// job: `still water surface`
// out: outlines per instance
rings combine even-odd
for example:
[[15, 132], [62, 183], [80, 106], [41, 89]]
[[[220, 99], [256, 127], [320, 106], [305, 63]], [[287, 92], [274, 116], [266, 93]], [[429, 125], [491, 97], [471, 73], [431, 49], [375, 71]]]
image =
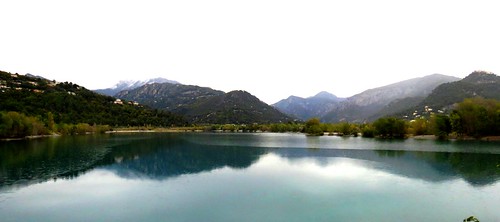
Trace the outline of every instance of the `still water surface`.
[[472, 215], [483, 221], [500, 221], [500, 143], [465, 141], [397, 140], [393, 141], [358, 138], [322, 137], [309, 137], [299, 134], [185, 134], [150, 133], [146, 134], [131, 134], [63, 137], [28, 141], [0, 142], [0, 221], [458, 221]]

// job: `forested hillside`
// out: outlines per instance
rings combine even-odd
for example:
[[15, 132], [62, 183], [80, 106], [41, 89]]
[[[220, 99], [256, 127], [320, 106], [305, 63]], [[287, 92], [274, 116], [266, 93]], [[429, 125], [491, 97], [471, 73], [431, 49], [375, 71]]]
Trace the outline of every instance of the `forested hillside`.
[[233, 91], [222, 95], [216, 96], [201, 100], [189, 106], [183, 107], [174, 111], [184, 115], [195, 123], [239, 124], [260, 123], [275, 123], [292, 121], [293, 120], [273, 107], [268, 105], [249, 93], [244, 91]]
[[136, 101], [154, 108], [170, 111], [172, 111], [181, 107], [192, 105], [201, 99], [204, 99], [224, 94], [224, 92], [205, 87], [167, 83], [155, 83], [151, 84], [147, 84], [134, 89], [122, 91], [116, 94], [117, 98]]
[[163, 111], [153, 110], [136, 103], [124, 101], [117, 101], [114, 97], [104, 96], [90, 91], [85, 88], [75, 84], [66, 82], [61, 83], [40, 78], [9, 73], [0, 71], [0, 111], [5, 113], [11, 111], [21, 113], [27, 116], [32, 116], [46, 122], [50, 115], [55, 123], [62, 123], [73, 124], [82, 123], [117, 126], [133, 126], [148, 125], [161, 126], [184, 125], [185, 121], [181, 116]]
[[481, 71], [475, 71], [460, 81], [445, 83], [439, 86], [428, 96], [416, 105], [407, 107], [405, 111], [396, 113], [392, 112], [394, 116], [407, 116], [412, 117], [414, 113], [418, 115], [427, 113], [428, 114], [432, 112], [426, 112], [429, 108], [434, 112], [448, 112], [453, 109], [453, 105], [462, 101], [467, 98], [481, 97], [482, 98], [500, 100], [500, 77], [492, 73]]
[[153, 84], [148, 84], [132, 90], [126, 90], [117, 94], [118, 98], [133, 100], [152, 107], [172, 112], [184, 116], [189, 122], [199, 124], [231, 124], [254, 123], [274, 123], [285, 122], [291, 120], [289, 117], [261, 101], [257, 98], [247, 92], [241, 91], [234, 91], [227, 93], [206, 87], [188, 85], [164, 83], [155, 83]]

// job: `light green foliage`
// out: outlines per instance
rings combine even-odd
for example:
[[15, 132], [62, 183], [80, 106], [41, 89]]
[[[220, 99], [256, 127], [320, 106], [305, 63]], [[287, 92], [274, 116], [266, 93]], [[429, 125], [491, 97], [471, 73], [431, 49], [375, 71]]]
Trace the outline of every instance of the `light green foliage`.
[[374, 127], [370, 124], [366, 124], [362, 126], [361, 125], [361, 129], [362, 137], [371, 138], [375, 137], [376, 133], [376, 131]]
[[47, 124], [48, 130], [53, 131], [55, 130], [55, 125], [54, 116], [52, 112], [48, 112], [47, 115]]
[[2, 112], [0, 115], [0, 138], [15, 138], [28, 136], [33, 135], [41, 135], [49, 133], [47, 129], [44, 125], [38, 118], [32, 117], [28, 117], [23, 114], [16, 112]]
[[15, 112], [0, 112], [0, 138], [20, 138], [28, 136], [47, 135], [51, 133], [59, 133], [65, 135], [81, 134], [92, 133], [103, 133], [112, 129], [107, 125], [96, 125], [92, 126], [86, 123], [75, 124], [68, 124], [62, 123], [57, 125], [53, 123], [52, 130], [49, 130], [48, 126], [51, 121], [48, 121], [47, 125], [36, 117], [27, 116], [21, 113]]
[[419, 118], [419, 119], [412, 120], [409, 124], [408, 132], [414, 135], [429, 135], [431, 132], [430, 127], [430, 123], [427, 119], [423, 118]]
[[344, 122], [340, 124], [340, 133], [342, 133], [342, 135], [349, 135], [353, 132], [351, 130], [351, 126], [348, 122]]

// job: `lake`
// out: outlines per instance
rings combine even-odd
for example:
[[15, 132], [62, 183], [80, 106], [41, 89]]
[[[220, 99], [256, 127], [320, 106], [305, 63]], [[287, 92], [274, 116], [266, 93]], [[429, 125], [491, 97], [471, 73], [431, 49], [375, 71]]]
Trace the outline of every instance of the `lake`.
[[302, 134], [242, 133], [236, 134], [214, 133], [136, 133], [123, 134], [72, 136], [21, 141], [0, 142], [0, 221], [7, 221], [288, 221], [461, 221], [472, 214], [482, 221], [500, 221], [500, 143], [474, 141], [384, 140], [348, 137], [309, 137]]

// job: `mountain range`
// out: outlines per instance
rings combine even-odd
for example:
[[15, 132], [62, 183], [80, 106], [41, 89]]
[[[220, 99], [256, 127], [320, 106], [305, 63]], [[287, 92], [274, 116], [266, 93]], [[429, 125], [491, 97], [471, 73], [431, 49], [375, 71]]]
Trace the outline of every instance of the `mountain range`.
[[221, 124], [232, 123], [244, 124], [253, 123], [261, 123], [284, 122], [293, 120], [273, 107], [268, 105], [249, 93], [244, 91], [233, 91], [226, 93], [206, 87], [188, 85], [165, 83], [154, 83], [144, 85], [135, 89], [122, 91], [114, 95], [118, 98], [135, 101], [153, 108], [169, 111], [185, 116], [193, 123], [217, 123]]
[[118, 93], [124, 90], [129, 90], [137, 88], [144, 85], [156, 83], [164, 83], [179, 84], [179, 82], [159, 77], [158, 78], [154, 78], [146, 80], [124, 80], [119, 82], [112, 87], [104, 89], [99, 89], [93, 90], [96, 92], [101, 94], [110, 96], [114, 96]]
[[[459, 78], [455, 77], [438, 74], [434, 74], [422, 77], [410, 79], [385, 86], [367, 90], [361, 93], [348, 98], [322, 117], [321, 120], [327, 122], [338, 122], [342, 121], [355, 122], [359, 122], [372, 121], [386, 114], [380, 112], [392, 102], [408, 98], [424, 98], [431, 94], [434, 89], [440, 85], [446, 83], [460, 80]], [[393, 106], [391, 112], [396, 113], [401, 110], [394, 110], [398, 106]], [[399, 107], [398, 108], [404, 109], [407, 107]]]
[[339, 98], [333, 95], [329, 94], [329, 96], [324, 92], [312, 97], [306, 98], [291, 96], [272, 105], [287, 114], [298, 118], [304, 120], [314, 117], [320, 118], [324, 122], [339, 122], [343, 121], [356, 122], [372, 121], [380, 117], [396, 113], [417, 105], [425, 99], [440, 84], [461, 80], [455, 77], [437, 74], [411, 79], [380, 87], [368, 90], [348, 98]]
[[[44, 116], [49, 112], [56, 114], [55, 119], [62, 122], [73, 123], [84, 122], [117, 125], [127, 119], [129, 125], [141, 124], [139, 120], [133, 116], [138, 115], [147, 119], [148, 123], [161, 123], [161, 115], [170, 120], [159, 125], [163, 125], [176, 122], [183, 124], [182, 116], [188, 123], [203, 124], [242, 124], [287, 122], [297, 120], [306, 120], [313, 117], [318, 117], [324, 122], [361, 122], [372, 121], [380, 117], [389, 116], [403, 117], [426, 111], [430, 108], [443, 113], [450, 109], [454, 104], [466, 98], [479, 96], [486, 98], [500, 99], [500, 77], [492, 73], [477, 70], [463, 79], [437, 74], [412, 79], [368, 90], [348, 98], [340, 98], [328, 92], [321, 92], [314, 96], [306, 98], [291, 96], [270, 106], [248, 92], [239, 90], [225, 92], [207, 87], [181, 84], [177, 82], [160, 78], [143, 81], [122, 81], [111, 88], [96, 91], [101, 93], [121, 90], [111, 97], [99, 95], [75, 84], [50, 81], [34, 75], [21, 75], [1, 72], [0, 91], [2, 96], [1, 111], [17, 111], [23, 113]], [[127, 106], [116, 105], [115, 97], [121, 99]]]
[[182, 107], [191, 105], [199, 101], [215, 96], [223, 95], [224, 92], [206, 87], [202, 87], [198, 86], [167, 83], [153, 83], [151, 84], [146, 84], [136, 88], [128, 90], [124, 90], [114, 95], [116, 97], [122, 99], [135, 101], [153, 108], [172, 111]]
[[[495, 74], [480, 71], [472, 73], [462, 80], [456, 77], [436, 74], [415, 78], [368, 90], [348, 98], [340, 98], [330, 93], [323, 91], [314, 96], [306, 98], [291, 96], [269, 106], [248, 92], [240, 91], [235, 91], [227, 93], [206, 87], [167, 83], [160, 83], [146, 84], [134, 89], [122, 91], [114, 95], [115, 97], [139, 102], [154, 108], [170, 111], [185, 116], [193, 123], [239, 123], [284, 121], [297, 120], [303, 121], [315, 117], [319, 118], [324, 122], [363, 122], [372, 121], [384, 116], [396, 116], [401, 117], [410, 115], [416, 110], [423, 110], [425, 106], [441, 109], [445, 109], [466, 98], [481, 96], [485, 98], [498, 98], [499, 93], [498, 78]], [[280, 112], [286, 115], [277, 114]]]
[[[444, 112], [451, 109], [454, 104], [462, 101], [467, 98], [477, 97], [481, 97], [489, 99], [495, 99], [500, 100], [500, 77], [492, 73], [481, 71], [475, 71], [463, 79], [458, 81], [442, 84], [437, 87], [426, 97], [421, 99], [421, 101], [412, 106], [407, 105], [403, 112], [398, 113], [403, 116], [408, 116], [416, 111], [419, 113], [425, 112], [425, 107], [429, 107], [435, 110]], [[407, 100], [402, 102], [409, 101]]]
[[314, 96], [306, 98], [299, 97], [295, 96], [291, 96], [278, 102], [272, 105], [280, 111], [300, 120], [306, 120], [315, 117], [322, 117], [333, 109], [341, 102], [345, 100], [344, 98], [340, 98], [326, 91], [322, 91]]

